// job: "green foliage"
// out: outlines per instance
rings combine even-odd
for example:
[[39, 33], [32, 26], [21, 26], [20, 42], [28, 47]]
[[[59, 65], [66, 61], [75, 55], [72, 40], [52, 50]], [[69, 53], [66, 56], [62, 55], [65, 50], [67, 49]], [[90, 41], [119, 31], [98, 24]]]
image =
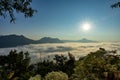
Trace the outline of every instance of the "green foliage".
[[66, 63], [64, 67], [65, 69], [65, 73], [67, 73], [69, 77], [74, 73], [75, 63], [76, 61], [74, 56], [69, 52], [68, 55], [69, 59]]
[[[75, 66], [74, 64], [75, 63], [75, 57], [71, 53], [68, 52], [68, 58], [62, 55], [55, 55], [55, 58], [54, 59], [57, 65], [57, 69], [68, 74], [68, 76], [71, 76], [72, 73], [75, 72], [73, 70]], [[68, 59], [69, 58], [69, 59]]]
[[56, 71], [57, 70], [56, 65], [56, 64], [51, 61], [47, 61], [49, 60], [41, 62], [40, 62], [36, 64], [37, 67], [36, 74], [39, 74], [43, 77], [48, 73], [52, 71]]
[[18, 13], [23, 13], [25, 17], [32, 17], [34, 13], [35, 12], [37, 11], [31, 8], [33, 7], [30, 7], [32, 0], [0, 0], [0, 16], [6, 18], [7, 15], [11, 16], [10, 17], [10, 22], [14, 22], [15, 20], [14, 12], [16, 11]]
[[1, 56], [3, 61], [1, 65], [0, 63], [1, 69], [0, 75], [2, 75], [0, 77], [3, 79], [8, 80], [13, 79], [17, 80], [17, 79], [21, 80], [25, 79], [23, 80], [29, 79], [29, 77], [33, 74], [29, 68], [30, 63], [30, 59], [29, 54], [27, 51], [26, 53], [20, 52], [18, 54], [16, 50], [12, 51], [11, 49], [11, 52], [5, 57], [6, 56]]
[[60, 65], [64, 65], [67, 59], [68, 58], [62, 55], [55, 55], [54, 61], [55, 59], [56, 63], [56, 64]]
[[68, 80], [68, 77], [66, 73], [60, 72], [53, 72], [55, 71], [49, 73], [45, 76], [45, 80]]
[[54, 71], [61, 71], [67, 74], [69, 75], [67, 76], [71, 76], [72, 74], [73, 72], [74, 74], [74, 70], [73, 70], [75, 66], [74, 64], [75, 62], [75, 57], [70, 53], [68, 53], [69, 59], [66, 57], [62, 55], [55, 55], [54, 60], [54, 61], [45, 60], [42, 62], [40, 62], [36, 64], [37, 66], [36, 74], [40, 74], [43, 78], [47, 73]]
[[30, 79], [28, 80], [41, 80], [41, 76], [39, 75], [35, 75], [34, 77], [30, 77]]
[[120, 69], [120, 67], [119, 63], [120, 65], [120, 60], [119, 56], [109, 55], [107, 55], [107, 51], [105, 49], [101, 48], [97, 51], [96, 52], [92, 52], [86, 56], [82, 59], [80, 59], [80, 60], [76, 62], [76, 66], [74, 70], [75, 72], [72, 76], [72, 80], [106, 80], [107, 77], [107, 80], [108, 80], [112, 77], [113, 79], [112, 80], [116, 78], [115, 75], [116, 72], [117, 74]]
[[[103, 48], [98, 48], [100, 49], [95, 52], [91, 52], [86, 56], [81, 58], [77, 61], [76, 61], [74, 56], [70, 53], [68, 53], [68, 57], [66, 57], [62, 55], [56, 55], [54, 59], [54, 61], [45, 60], [36, 64], [31, 64], [30, 66], [30, 59], [29, 54], [27, 51], [26, 53], [22, 52], [18, 52], [15, 50], [10, 52], [9, 55], [5, 56], [0, 56], [0, 80], [43, 80], [41, 79], [50, 80], [68, 80], [68, 76], [69, 76], [69, 80], [119, 80], [120, 78], [120, 56], [116, 54], [116, 50], [108, 51], [107, 51]], [[107, 53], [109, 53], [114, 53], [111, 55]]]

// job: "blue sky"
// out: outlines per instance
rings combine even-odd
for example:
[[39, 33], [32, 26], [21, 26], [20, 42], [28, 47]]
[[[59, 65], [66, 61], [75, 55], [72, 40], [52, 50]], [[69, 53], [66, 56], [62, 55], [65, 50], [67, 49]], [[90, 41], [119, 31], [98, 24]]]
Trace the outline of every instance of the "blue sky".
[[[39, 39], [46, 36], [49, 37], [54, 37], [66, 40], [67, 39], [73, 40], [77, 40], [82, 38], [86, 38], [94, 40], [103, 41], [120, 41], [120, 8], [113, 9], [109, 6], [119, 0], [33, 0], [32, 5], [32, 7], [39, 11], [31, 18], [24, 18], [23, 14], [20, 13], [18, 14], [15, 13], [16, 20], [15, 24], [13, 24], [9, 23], [9, 18], [4, 19], [0, 19], [0, 35], [16, 34], [20, 35], [24, 35], [32, 39]], [[86, 23], [87, 21], [90, 25], [91, 23], [91, 29], [88, 31], [83, 30], [81, 24], [82, 24]]]

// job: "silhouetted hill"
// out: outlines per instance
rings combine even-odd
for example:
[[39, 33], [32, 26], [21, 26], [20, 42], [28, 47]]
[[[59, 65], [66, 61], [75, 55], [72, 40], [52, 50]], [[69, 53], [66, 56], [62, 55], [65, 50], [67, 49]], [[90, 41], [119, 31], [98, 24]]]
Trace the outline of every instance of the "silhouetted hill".
[[7, 35], [3, 36], [0, 36], [0, 48], [14, 47], [19, 46], [31, 44], [35, 44], [46, 43], [62, 43], [62, 41], [57, 38], [55, 38], [45, 37], [39, 40], [34, 41], [36, 40], [31, 40], [31, 39], [24, 37], [26, 36], [20, 35], [21, 36], [17, 35]]
[[26, 45], [32, 43], [34, 43], [34, 40], [29, 39], [23, 36], [24, 35], [17, 36], [19, 35], [7, 35], [5, 36], [0, 36], [0, 48], [9, 47], [13, 47], [17, 46]]
[[45, 37], [44, 37], [39, 40], [35, 42], [37, 43], [62, 43], [64, 41], [62, 41], [57, 38]]

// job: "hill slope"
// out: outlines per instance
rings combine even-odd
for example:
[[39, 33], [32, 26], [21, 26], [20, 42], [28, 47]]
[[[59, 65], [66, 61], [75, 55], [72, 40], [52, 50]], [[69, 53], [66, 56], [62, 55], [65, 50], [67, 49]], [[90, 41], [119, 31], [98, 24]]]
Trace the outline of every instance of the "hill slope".
[[32, 43], [34, 43], [34, 40], [29, 39], [23, 36], [24, 35], [17, 36], [19, 35], [8, 35], [4, 36], [0, 36], [0, 48], [8, 47], [12, 47], [24, 45]]

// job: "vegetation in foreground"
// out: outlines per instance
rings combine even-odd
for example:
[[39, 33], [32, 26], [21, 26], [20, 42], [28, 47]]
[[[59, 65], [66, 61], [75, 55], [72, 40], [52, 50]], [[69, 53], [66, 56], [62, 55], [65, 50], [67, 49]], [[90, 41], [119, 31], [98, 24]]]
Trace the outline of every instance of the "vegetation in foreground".
[[55, 55], [53, 61], [45, 60], [36, 64], [30, 64], [30, 59], [29, 54], [27, 51], [26, 53], [22, 52], [18, 52], [15, 50], [10, 52], [9, 55], [5, 56], [0, 55], [0, 80], [120, 80], [120, 56], [116, 54], [116, 51], [107, 51], [103, 48], [101, 48], [95, 52], [90, 52], [87, 56], [79, 58], [79, 60], [75, 60], [75, 57], [70, 53], [68, 53], [68, 58], [62, 55]]

